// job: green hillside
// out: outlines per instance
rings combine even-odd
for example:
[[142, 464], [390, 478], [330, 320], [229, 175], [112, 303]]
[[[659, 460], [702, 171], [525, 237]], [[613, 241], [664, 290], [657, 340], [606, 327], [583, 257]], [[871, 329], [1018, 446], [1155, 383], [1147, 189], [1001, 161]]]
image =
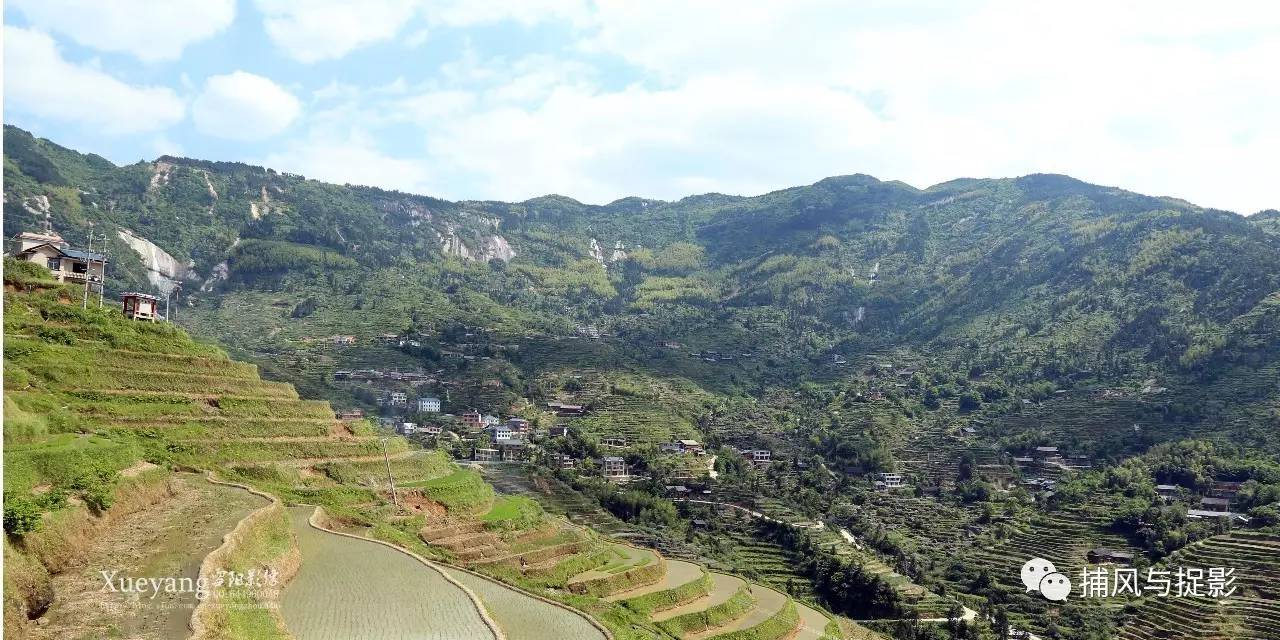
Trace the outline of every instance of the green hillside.
[[[1150, 600], [1058, 609], [1023, 593], [1014, 570], [1021, 555], [1038, 553], [1077, 571], [1095, 546], [1132, 551], [1141, 563], [1226, 554], [1265, 572], [1273, 568], [1256, 558], [1273, 545], [1280, 445], [1280, 244], [1274, 210], [1247, 217], [1053, 175], [957, 180], [922, 189], [855, 174], [753, 197], [705, 194], [670, 202], [630, 198], [596, 206], [553, 195], [516, 203], [445, 200], [360, 186], [328, 184], [262, 167], [170, 157], [121, 167], [5, 127], [5, 227], [15, 231], [50, 224], [75, 244], [106, 230], [112, 263], [107, 294], [167, 285], [114, 231], [127, 228], [184, 264], [173, 319], [200, 341], [167, 324], [143, 325], [80, 306], [26, 266], [7, 264], [5, 468], [16, 506], [52, 510], [63, 493], [86, 502], [117, 487], [116, 475], [143, 460], [171, 469], [215, 469], [295, 503], [321, 504], [336, 522], [536, 591], [571, 591], [574, 576], [626, 575], [648, 566], [595, 535], [552, 528], [528, 504], [499, 497], [476, 473], [456, 470], [445, 455], [471, 456], [470, 442], [422, 438], [438, 450], [392, 461], [417, 512], [397, 519], [377, 478], [381, 444], [368, 425], [334, 422], [329, 403], [460, 430], [452, 419], [379, 404], [395, 392], [441, 398], [444, 413], [480, 412], [569, 426], [573, 437], [537, 443], [540, 452], [571, 457], [575, 471], [535, 459], [536, 494], [546, 512], [651, 545], [668, 556], [752, 579], [780, 594], [776, 632], [813, 613], [784, 601], [825, 609], [902, 638], [944, 637], [947, 615], [962, 605], [994, 617], [978, 633], [996, 638], [1005, 624], [1047, 637], [1107, 639], [1136, 619], [1185, 638], [1194, 607]], [[748, 522], [717, 524], [715, 512], [672, 499], [677, 485], [789, 523], [829, 523], [805, 536]], [[655, 634], [705, 623], [708, 613], [665, 625], [645, 611], [569, 599], [616, 630], [637, 626]], [[1249, 521], [1188, 518], [1215, 481], [1254, 483], [1228, 506]], [[1215, 629], [1265, 633], [1270, 612], [1232, 606], [1218, 612]], [[619, 488], [598, 478], [600, 456], [622, 455], [641, 480]], [[701, 440], [714, 458], [670, 455], [657, 448], [675, 437]], [[742, 615], [748, 602], [721, 577], [719, 613]], [[501, 492], [534, 494], [524, 474], [489, 475]], [[1164, 503], [1153, 487], [1172, 482], [1187, 492], [1178, 504]], [[875, 491], [880, 473], [902, 473], [905, 490]], [[772, 463], [756, 466], [736, 449], [768, 449]], [[1033, 458], [1037, 447], [1057, 447], [1060, 458]], [[557, 416], [549, 401], [582, 407]]]
[[[383, 462], [383, 443], [364, 426], [337, 422], [327, 401], [301, 400], [289, 384], [261, 380], [255, 366], [229, 359], [219, 348], [197, 342], [172, 324], [128, 321], [115, 306], [81, 308], [81, 290], [50, 281], [46, 270], [5, 259], [5, 324], [4, 521], [6, 533], [6, 637], [23, 637], [26, 620], [50, 615], [52, 630], [96, 633], [119, 623], [119, 612], [94, 618], [92, 601], [79, 617], [59, 610], [59, 598], [87, 583], [77, 574], [108, 556], [153, 563], [199, 563], [239, 520], [262, 503], [252, 496], [218, 488], [189, 472], [212, 471], [230, 477], [265, 468], [354, 464], [371, 459]], [[165, 538], [165, 527], [191, 526], [167, 519], [189, 517], [188, 511], [224, 518], [185, 537]], [[109, 546], [119, 525], [139, 517], [134, 537], [114, 541], [118, 545], [141, 544], [151, 532], [160, 537], [155, 547]], [[138, 614], [140, 632], [186, 621], [190, 610], [171, 623], [151, 609]], [[409, 455], [405, 441], [392, 438], [385, 449], [399, 460]], [[260, 521], [265, 541], [275, 534], [269, 527], [288, 525], [265, 516]], [[418, 463], [424, 470], [439, 469], [445, 462]], [[271, 563], [284, 546], [258, 560]], [[261, 610], [241, 616], [270, 615]]]

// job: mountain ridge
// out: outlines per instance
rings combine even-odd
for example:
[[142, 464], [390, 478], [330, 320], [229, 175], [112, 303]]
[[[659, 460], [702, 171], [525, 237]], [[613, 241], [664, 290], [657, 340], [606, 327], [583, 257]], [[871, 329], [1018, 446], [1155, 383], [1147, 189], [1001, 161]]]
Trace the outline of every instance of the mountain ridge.
[[[724, 375], [701, 371], [701, 384], [736, 386], [741, 391], [825, 370], [832, 358], [854, 358], [899, 346], [928, 351], [953, 363], [1002, 368], [1009, 380], [1049, 378], [1062, 385], [1085, 370], [1104, 377], [1193, 375], [1199, 361], [1224, 357], [1243, 316], [1280, 288], [1280, 236], [1270, 230], [1271, 215], [1255, 219], [1049, 173], [1001, 179], [959, 178], [923, 189], [858, 173], [750, 197], [698, 194], [670, 202], [631, 197], [596, 206], [553, 194], [520, 202], [454, 201], [369, 187], [335, 185], [247, 164], [176, 159], [118, 167], [6, 127], [6, 227], [31, 228], [41, 222], [33, 197], [72, 242], [83, 242], [89, 219], [137, 233], [189, 267], [183, 312], [204, 332], [259, 362], [300, 349], [287, 340], [314, 340], [315, 332], [351, 333], [366, 325], [398, 331], [444, 331], [455, 324], [503, 326], [511, 334], [565, 334], [589, 324], [618, 334], [631, 362], [656, 343], [682, 343], [702, 349], [761, 353], [776, 366]], [[140, 263], [132, 249], [109, 236], [115, 287], [149, 289], [156, 266]], [[246, 305], [258, 316], [268, 293], [290, 315], [253, 320], [225, 314], [230, 305]], [[284, 376], [314, 394], [333, 393], [330, 366], [307, 381]]]

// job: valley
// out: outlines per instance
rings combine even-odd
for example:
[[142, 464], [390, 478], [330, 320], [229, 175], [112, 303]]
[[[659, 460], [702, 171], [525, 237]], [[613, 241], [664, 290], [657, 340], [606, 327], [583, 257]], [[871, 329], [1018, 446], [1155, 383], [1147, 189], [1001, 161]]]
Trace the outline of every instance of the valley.
[[[949, 182], [922, 189], [856, 174], [749, 198], [708, 193], [670, 202], [632, 198], [596, 206], [553, 195], [522, 202], [457, 201], [323, 182], [247, 165], [170, 157], [121, 167], [5, 127], [5, 227], [54, 231], [80, 244], [92, 220], [111, 257], [102, 302], [33, 261], [5, 259], [5, 417], [6, 637], [346, 638], [373, 628], [378, 638], [581, 638], [691, 640], [1265, 638], [1277, 634], [1271, 579], [1280, 568], [1280, 242], [1266, 213], [1248, 217], [1049, 175]], [[1087, 571], [1235, 568], [1237, 591], [1227, 598], [1133, 593], [1052, 601], [1025, 587], [1018, 570], [1031, 557], [1048, 560], [1080, 589]], [[105, 569], [181, 576], [272, 575], [276, 584], [230, 584], [185, 611], [104, 600], [85, 580]], [[160, 322], [124, 318], [118, 298], [124, 291], [171, 295]]]

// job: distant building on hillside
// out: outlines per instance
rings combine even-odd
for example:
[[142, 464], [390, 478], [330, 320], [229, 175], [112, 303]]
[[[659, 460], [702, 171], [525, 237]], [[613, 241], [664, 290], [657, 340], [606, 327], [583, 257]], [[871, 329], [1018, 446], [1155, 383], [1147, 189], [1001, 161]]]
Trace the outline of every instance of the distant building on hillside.
[[352, 335], [336, 335], [332, 338], [334, 346], [351, 346], [356, 344], [356, 337]]
[[491, 439], [495, 441], [504, 440], [509, 440], [513, 438], [517, 435], [508, 425], [502, 424], [497, 424], [487, 427]]
[[1201, 510], [1225, 513], [1230, 510], [1231, 499], [1227, 498], [1205, 497], [1200, 500]]
[[1131, 564], [1136, 556], [1133, 552], [1108, 549], [1099, 547], [1090, 550], [1087, 555], [1089, 562], [1097, 564], [1105, 563], [1126, 564]]
[[601, 464], [604, 477], [611, 480], [620, 480], [629, 479], [629, 470], [624, 458], [619, 456], [608, 456], [601, 459]]
[[60, 282], [86, 283], [86, 281], [96, 284], [102, 283], [107, 261], [103, 254], [71, 247], [59, 234], [49, 231], [42, 233], [23, 232], [13, 239], [12, 254], [16, 259], [37, 263], [48, 268], [54, 278]]
[[766, 449], [745, 449], [739, 451], [744, 457], [754, 465], [759, 466], [768, 465], [771, 461], [771, 451]]
[[477, 462], [492, 462], [500, 460], [500, 450], [493, 448], [475, 448], [473, 451], [473, 460]]
[[1167, 500], [1178, 497], [1180, 493], [1180, 488], [1178, 485], [1166, 484], [1158, 484], [1155, 488], [1158, 495]]
[[388, 398], [388, 405], [395, 407], [406, 407], [408, 400], [406, 392], [392, 392]]
[[627, 445], [627, 439], [623, 437], [613, 436], [600, 439], [600, 445], [605, 447], [616, 448], [625, 448]]
[[482, 429], [484, 426], [484, 422], [482, 416], [478, 411], [471, 410], [462, 414], [461, 418], [462, 423], [469, 429], [474, 431]]
[[1234, 498], [1238, 495], [1243, 483], [1234, 481], [1212, 480], [1207, 494], [1212, 497], [1223, 498]]
[[490, 414], [487, 414], [482, 417], [482, 423], [485, 428], [496, 425], [502, 421], [498, 417]]
[[548, 434], [550, 438], [567, 437], [571, 428], [566, 425], [556, 425], [549, 428]]
[[695, 455], [701, 455], [705, 452], [701, 444], [695, 440], [683, 439], [678, 439], [667, 443], [663, 443], [660, 448], [663, 452], [674, 453], [691, 453]]
[[421, 397], [417, 399], [418, 410], [419, 412], [428, 413], [438, 413], [441, 409], [441, 402], [439, 398], [433, 397]]
[[585, 414], [585, 407], [582, 405], [572, 404], [568, 404], [557, 402], [548, 402], [547, 407], [555, 413], [557, 417], [577, 417]]
[[1050, 446], [1041, 446], [1034, 449], [1034, 457], [1040, 461], [1046, 461], [1060, 456], [1060, 452], [1058, 447]]
[[902, 474], [894, 473], [880, 473], [877, 480], [873, 483], [876, 490], [884, 491], [901, 488], [905, 487], [904, 478]]
[[396, 430], [402, 435], [407, 435], [405, 436], [413, 435], [418, 432], [418, 427], [417, 423], [411, 422], [402, 422]]
[[529, 456], [529, 446], [522, 440], [513, 439], [509, 440], [500, 440], [496, 442], [498, 448], [500, 452], [500, 459], [504, 462], [523, 462], [527, 460]]
[[336, 416], [339, 420], [354, 420], [363, 419], [365, 416], [363, 409], [356, 408], [352, 409], [343, 410], [337, 413]]
[[134, 292], [128, 292], [121, 295], [123, 313], [125, 317], [134, 320], [154, 321], [158, 318], [157, 309], [158, 298], [149, 294]]

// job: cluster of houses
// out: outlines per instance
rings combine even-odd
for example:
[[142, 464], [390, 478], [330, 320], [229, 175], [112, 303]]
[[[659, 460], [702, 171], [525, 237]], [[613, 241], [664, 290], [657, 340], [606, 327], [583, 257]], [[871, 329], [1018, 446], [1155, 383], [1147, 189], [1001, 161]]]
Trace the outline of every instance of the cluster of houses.
[[661, 444], [659, 448], [662, 453], [689, 454], [700, 456], [705, 454], [705, 449], [698, 441], [689, 439], [678, 439], [665, 443]]
[[334, 381], [345, 380], [386, 380], [398, 382], [406, 382], [414, 385], [437, 381], [434, 377], [424, 372], [403, 372], [395, 370], [386, 371], [371, 369], [360, 369], [356, 370], [336, 370], [333, 375]]
[[[60, 283], [84, 284], [86, 301], [91, 291], [96, 291], [100, 307], [105, 293], [105, 272], [109, 261], [104, 254], [85, 249], [73, 247], [47, 225], [42, 232], [22, 232], [13, 238], [7, 251], [14, 259], [40, 264], [48, 269], [53, 279]], [[126, 292], [121, 295], [121, 307], [124, 316], [132, 320], [153, 322], [166, 319], [158, 310], [159, 299], [154, 295], [138, 292]]]
[[[377, 403], [379, 407], [406, 408], [410, 407], [409, 397], [407, 392], [393, 391], [377, 399]], [[415, 399], [414, 405], [417, 411], [423, 413], [439, 413], [441, 410], [441, 402], [439, 398], [434, 396], [420, 396]]]
[[1019, 468], [1034, 467], [1054, 467], [1066, 470], [1084, 470], [1092, 468], [1092, 461], [1087, 455], [1064, 455], [1057, 446], [1039, 446], [1034, 449], [1029, 456], [1014, 456], [1013, 461]]
[[[492, 416], [483, 416], [481, 419], [482, 429], [488, 433], [490, 446], [486, 447], [474, 447], [473, 452], [473, 459], [478, 462], [522, 462], [528, 460], [530, 453], [530, 440], [532, 436], [532, 426], [528, 420], [517, 417], [512, 417], [503, 422]], [[464, 420], [469, 427], [475, 424], [475, 420]], [[469, 412], [467, 416], [474, 418], [477, 412]]]
[[[736, 360], [737, 356], [730, 354], [725, 354], [718, 351], [708, 350], [698, 352], [690, 352], [688, 356], [699, 359], [704, 361], [713, 363], [718, 362], [731, 362]], [[745, 353], [743, 357], [748, 357]]]
[[[1205, 495], [1200, 498], [1198, 508], [1187, 510], [1187, 517], [1193, 519], [1210, 519], [1226, 517], [1242, 523], [1247, 523], [1249, 519], [1244, 515], [1230, 510], [1243, 484], [1237, 481], [1213, 480], [1207, 490]], [[1158, 484], [1156, 488], [1157, 494], [1166, 501], [1172, 501], [1183, 496], [1184, 492], [1180, 485]]]

